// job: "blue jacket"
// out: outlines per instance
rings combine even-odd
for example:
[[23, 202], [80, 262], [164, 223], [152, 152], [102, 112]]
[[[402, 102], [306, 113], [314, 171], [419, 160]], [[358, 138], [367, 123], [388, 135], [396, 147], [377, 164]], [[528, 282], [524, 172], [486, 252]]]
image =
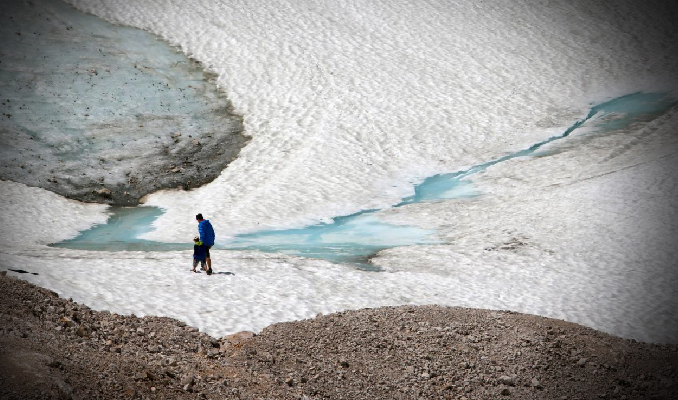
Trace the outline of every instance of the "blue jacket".
[[194, 249], [193, 258], [200, 261], [205, 261], [206, 259], [206, 248], [201, 243], [200, 245], [196, 244], [194, 245]]
[[213, 246], [215, 239], [215, 234], [213, 228], [211, 224], [208, 220], [203, 219], [203, 220], [199, 222], [198, 228], [199, 232], [200, 240], [205, 246]]

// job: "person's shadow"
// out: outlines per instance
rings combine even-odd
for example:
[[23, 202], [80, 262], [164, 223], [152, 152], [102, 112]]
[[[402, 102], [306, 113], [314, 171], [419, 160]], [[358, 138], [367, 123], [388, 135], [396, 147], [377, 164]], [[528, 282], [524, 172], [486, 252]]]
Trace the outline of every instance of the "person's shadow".
[[234, 273], [230, 272], [213, 272], [212, 275], [235, 275]]

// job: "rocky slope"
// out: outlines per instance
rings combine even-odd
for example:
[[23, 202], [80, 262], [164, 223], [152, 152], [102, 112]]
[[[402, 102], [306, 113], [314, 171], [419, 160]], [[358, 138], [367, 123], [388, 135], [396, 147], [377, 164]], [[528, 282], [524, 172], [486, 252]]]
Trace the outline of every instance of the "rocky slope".
[[5, 276], [0, 277], [0, 398], [7, 399], [61, 398], [65, 399], [116, 398], [167, 399], [486, 399], [490, 398], [551, 399], [673, 399], [678, 387], [678, 346], [645, 344], [619, 338], [571, 323], [518, 313], [430, 306], [418, 307], [391, 307], [343, 312], [297, 322], [274, 324], [257, 335], [245, 332], [217, 339], [210, 337], [181, 322], [167, 318], [126, 316], [96, 311], [21, 280]]

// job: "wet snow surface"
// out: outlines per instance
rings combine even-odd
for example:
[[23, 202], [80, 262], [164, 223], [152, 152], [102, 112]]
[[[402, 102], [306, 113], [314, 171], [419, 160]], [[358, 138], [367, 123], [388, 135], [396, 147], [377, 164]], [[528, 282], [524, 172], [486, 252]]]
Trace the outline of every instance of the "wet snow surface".
[[[381, 221], [374, 215], [380, 210], [366, 210], [352, 215], [337, 217], [330, 222], [297, 229], [263, 231], [239, 235], [232, 239], [218, 244], [215, 248], [258, 250], [268, 252], [292, 254], [305, 257], [319, 258], [334, 262], [353, 264], [367, 270], [376, 270], [368, 260], [380, 251], [394, 247], [419, 244], [432, 244], [438, 242], [434, 237], [434, 232], [410, 226], [390, 224]], [[561, 139], [566, 138], [593, 119], [589, 135], [599, 135], [626, 128], [633, 123], [650, 121], [678, 103], [676, 99], [663, 94], [636, 93], [611, 100], [593, 107], [586, 117], [576, 122], [563, 133], [536, 144], [526, 149], [455, 173], [439, 174], [426, 179], [415, 187], [415, 193], [394, 206], [399, 207], [410, 204], [447, 199], [461, 199], [480, 195], [469, 180], [472, 176], [500, 163], [521, 157], [528, 157], [538, 154], [539, 149]], [[139, 207], [135, 208], [120, 208], [114, 211], [107, 224], [98, 225], [70, 240], [56, 244], [60, 248], [119, 251], [124, 250], [140, 250], [149, 251], [187, 249], [193, 244], [164, 243], [145, 240], [139, 237], [151, 230], [151, 223], [163, 213], [156, 207]]]
[[174, 316], [215, 336], [246, 329], [256, 331], [273, 322], [312, 317], [319, 312], [399, 304], [438, 304], [512, 310], [565, 319], [621, 336], [656, 342], [678, 342], [677, 202], [678, 116], [675, 105], [661, 114], [623, 126], [612, 126], [622, 115], [609, 115], [609, 129], [597, 134], [588, 122], [563, 139], [545, 145], [532, 157], [515, 157], [468, 176], [472, 196], [394, 206], [416, 193], [414, 188], [428, 177], [462, 171], [511, 154], [558, 135], [588, 115], [591, 106], [631, 93], [668, 93], [676, 98], [677, 43], [673, 39], [672, 4], [619, 2], [614, 11], [595, 1], [561, 4], [529, 2], [500, 6], [475, 2], [330, 2], [148, 1], [140, 3], [79, 0], [73, 4], [108, 21], [140, 28], [164, 38], [217, 74], [217, 86], [229, 98], [252, 140], [212, 183], [189, 191], [167, 190], [151, 193], [144, 204], [164, 210], [140, 239], [165, 243], [188, 244], [197, 231], [194, 216], [199, 211], [211, 220], [222, 244], [239, 236], [270, 230], [301, 229], [365, 210], [383, 210], [370, 215], [382, 223], [435, 232], [436, 243], [387, 248], [370, 260], [380, 273], [322, 260], [251, 250], [214, 250], [215, 275], [191, 274], [191, 251], [92, 251], [52, 248], [45, 245], [69, 239], [107, 219], [105, 207], [69, 201], [48, 191], [8, 181], [1, 181], [1, 268], [26, 270], [21, 277], [95, 308], [127, 313]]

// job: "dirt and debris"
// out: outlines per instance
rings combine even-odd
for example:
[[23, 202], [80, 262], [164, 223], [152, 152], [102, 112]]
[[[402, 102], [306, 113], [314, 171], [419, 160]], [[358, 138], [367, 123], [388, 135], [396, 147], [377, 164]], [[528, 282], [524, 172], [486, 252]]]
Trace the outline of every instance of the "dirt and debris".
[[523, 399], [673, 399], [678, 388], [678, 346], [649, 344], [622, 339], [572, 323], [511, 312], [430, 306], [385, 307], [320, 315], [312, 319], [271, 325], [258, 334], [244, 332], [215, 339], [177, 320], [161, 317], [136, 317], [96, 311], [14, 277], [0, 275], [0, 396], [4, 399], [69, 399], [147, 399], [466, 399], [512, 398]]

